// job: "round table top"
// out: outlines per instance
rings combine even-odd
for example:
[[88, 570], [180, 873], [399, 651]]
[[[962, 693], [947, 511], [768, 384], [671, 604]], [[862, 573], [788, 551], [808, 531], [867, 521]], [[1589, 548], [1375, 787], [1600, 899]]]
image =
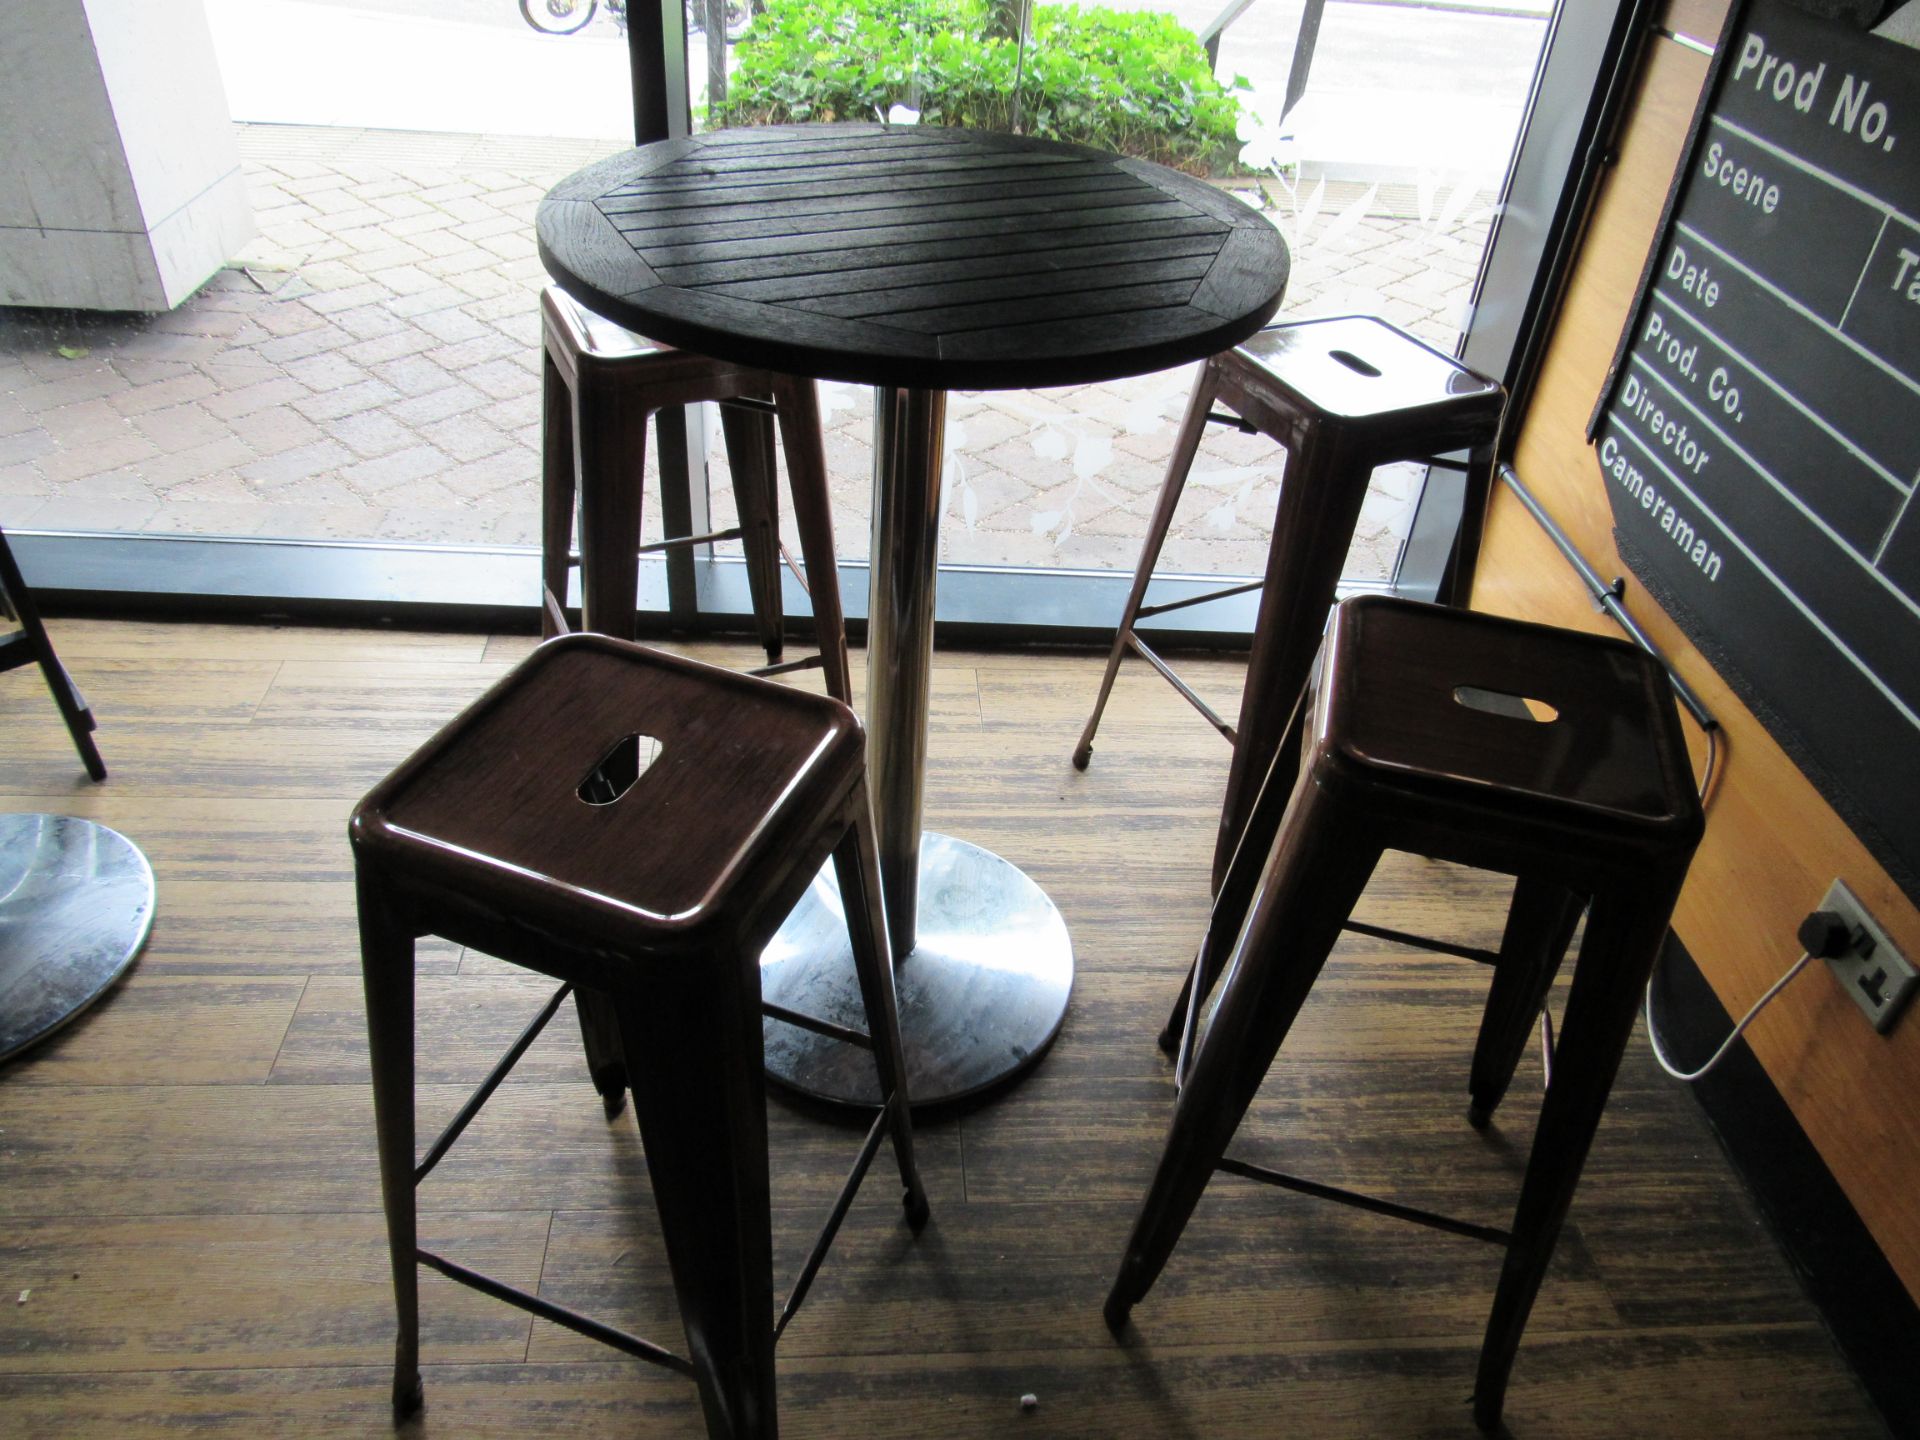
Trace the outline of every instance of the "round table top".
[[538, 209], [541, 258], [560, 286], [589, 308], [649, 338], [721, 359], [818, 378], [926, 389], [1020, 388], [1084, 383], [1164, 368], [1229, 349], [1260, 328], [1279, 307], [1290, 267], [1282, 237], [1262, 215], [1211, 185], [1151, 163], [1092, 149], [990, 132], [922, 126], [830, 125], [736, 128], [645, 146], [589, 166], [555, 187]]

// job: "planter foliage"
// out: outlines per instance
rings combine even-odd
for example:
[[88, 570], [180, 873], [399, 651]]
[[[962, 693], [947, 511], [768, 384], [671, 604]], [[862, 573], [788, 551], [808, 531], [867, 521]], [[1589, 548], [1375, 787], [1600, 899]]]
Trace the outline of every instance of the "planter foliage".
[[1028, 134], [1092, 145], [1202, 173], [1228, 168], [1237, 152], [1237, 97], [1215, 78], [1196, 36], [1168, 14], [1036, 4], [1024, 66], [1015, 40], [992, 35], [993, 0], [770, 0], [738, 47], [726, 98], [708, 110], [711, 125], [882, 119], [899, 105], [919, 112], [921, 123], [1003, 130], [1013, 128], [1018, 73], [1021, 129]]

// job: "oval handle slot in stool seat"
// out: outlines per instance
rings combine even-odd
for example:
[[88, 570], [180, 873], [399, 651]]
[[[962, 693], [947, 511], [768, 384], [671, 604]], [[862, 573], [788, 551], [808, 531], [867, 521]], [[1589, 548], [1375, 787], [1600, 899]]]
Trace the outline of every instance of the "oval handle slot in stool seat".
[[1453, 687], [1452, 696], [1456, 702], [1470, 709], [1506, 718], [1522, 719], [1542, 723], [1551, 723], [1558, 720], [1560, 713], [1558, 708], [1542, 700], [1513, 693], [1465, 685]]
[[1328, 352], [1330, 357], [1349, 369], [1367, 378], [1376, 379], [1382, 377], [1383, 371], [1349, 351], [1342, 349], [1335, 349]]
[[581, 781], [576, 790], [578, 797], [587, 804], [599, 807], [613, 804], [623, 797], [660, 756], [660, 743], [655, 737], [639, 732], [633, 732], [616, 741]]

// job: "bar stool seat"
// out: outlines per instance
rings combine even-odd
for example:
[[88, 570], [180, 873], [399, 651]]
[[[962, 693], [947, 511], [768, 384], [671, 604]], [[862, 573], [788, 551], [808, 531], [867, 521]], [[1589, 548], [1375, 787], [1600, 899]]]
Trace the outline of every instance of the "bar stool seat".
[[[733, 1437], [775, 1435], [773, 1343], [803, 1298], [882, 1139], [891, 1139], [914, 1229], [928, 1216], [914, 1155], [859, 723], [842, 703], [600, 636], [551, 640], [379, 784], [356, 809], [351, 822], [381, 1169], [399, 1324], [393, 1401], [402, 1414], [420, 1405], [417, 1263], [697, 1381], [711, 1434]], [[574, 986], [598, 996], [617, 1022], [690, 1359], [502, 1284], [418, 1247], [414, 1192]], [[883, 1102], [858, 1161], [775, 1326], [759, 953], [830, 853], [835, 861], [865, 1009], [866, 1033], [778, 1010], [767, 1014], [873, 1050]], [[414, 1146], [414, 943], [425, 933], [445, 937], [564, 981], [537, 1019], [417, 1165]]]
[[[1268, 778], [1248, 832], [1274, 841], [1241, 845], [1220, 893], [1253, 892], [1244, 927], [1223, 934], [1217, 907], [1183, 1019], [1185, 1073], [1168, 1139], [1104, 1312], [1117, 1333], [1164, 1267], [1213, 1172], [1221, 1169], [1507, 1245], [1479, 1365], [1474, 1416], [1486, 1428], [1497, 1423], [1522, 1330], [1540, 1286], [1704, 822], [1669, 682], [1657, 660], [1623, 641], [1383, 597], [1364, 597], [1337, 606], [1305, 730], [1305, 757], [1296, 779], [1283, 760]], [[1470, 1119], [1482, 1125], [1504, 1093], [1566, 948], [1568, 900], [1588, 902], [1586, 927], [1511, 1231], [1491, 1230], [1264, 1170], [1226, 1156], [1229, 1144], [1383, 850], [1398, 850], [1516, 875], [1516, 893], [1469, 1076]]]
[[[543, 638], [562, 634], [570, 568], [578, 565], [584, 630], [635, 639], [639, 555], [737, 539], [743, 547], [756, 627], [772, 672], [817, 664], [825, 670], [830, 695], [851, 700], [838, 587], [820, 583], [833, 562], [829, 493], [816, 390], [811, 380], [713, 359], [653, 343], [587, 310], [555, 285], [542, 291], [543, 391], [542, 529]], [[716, 532], [672, 536], [642, 547], [640, 540], [647, 422], [661, 408], [718, 401], [740, 524]], [[806, 572], [795, 572], [812, 602], [819, 656], [782, 666], [785, 627], [780, 589], [783, 560], [775, 479], [774, 428], [778, 424]], [[578, 504], [579, 551], [571, 547]]]
[[[1462, 600], [1478, 551], [1504, 397], [1501, 386], [1375, 316], [1343, 316], [1276, 325], [1204, 363], [1194, 384], [1094, 705], [1072, 758], [1084, 770], [1122, 659], [1129, 649], [1146, 659], [1235, 746], [1216, 848], [1214, 876], [1219, 881], [1286, 726], [1288, 707], [1307, 679], [1373, 470], [1406, 459], [1438, 461], [1450, 451], [1470, 450], [1462, 524], [1440, 593], [1444, 601]], [[1207, 423], [1226, 422], [1284, 445], [1287, 456], [1264, 579], [1150, 607], [1145, 598]], [[1138, 633], [1139, 620], [1251, 590], [1263, 591], [1237, 725], [1230, 725], [1194, 693]]]

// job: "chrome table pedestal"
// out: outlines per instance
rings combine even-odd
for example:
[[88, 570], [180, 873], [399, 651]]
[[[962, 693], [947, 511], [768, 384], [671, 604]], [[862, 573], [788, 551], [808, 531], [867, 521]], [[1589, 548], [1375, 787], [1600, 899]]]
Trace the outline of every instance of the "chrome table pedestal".
[[145, 856], [119, 833], [87, 820], [47, 814], [0, 814], [0, 1061], [12, 1057], [60, 1029], [98, 999], [131, 964], [148, 938], [155, 907], [155, 881]]
[[[1035, 1063], [1062, 1026], [1073, 980], [1072, 943], [1058, 910], [1033, 881], [1002, 857], [962, 841], [921, 830], [946, 395], [942, 390], [882, 388], [876, 393], [874, 514], [868, 648], [869, 770], [911, 1099], [916, 1106], [946, 1104], [990, 1089]], [[862, 1011], [830, 866], [815, 883], [761, 957], [763, 996], [768, 1002], [838, 1024], [857, 1025]], [[843, 1045], [774, 1018], [764, 1025], [769, 1076], [817, 1099], [874, 1105], [872, 1065]]]

